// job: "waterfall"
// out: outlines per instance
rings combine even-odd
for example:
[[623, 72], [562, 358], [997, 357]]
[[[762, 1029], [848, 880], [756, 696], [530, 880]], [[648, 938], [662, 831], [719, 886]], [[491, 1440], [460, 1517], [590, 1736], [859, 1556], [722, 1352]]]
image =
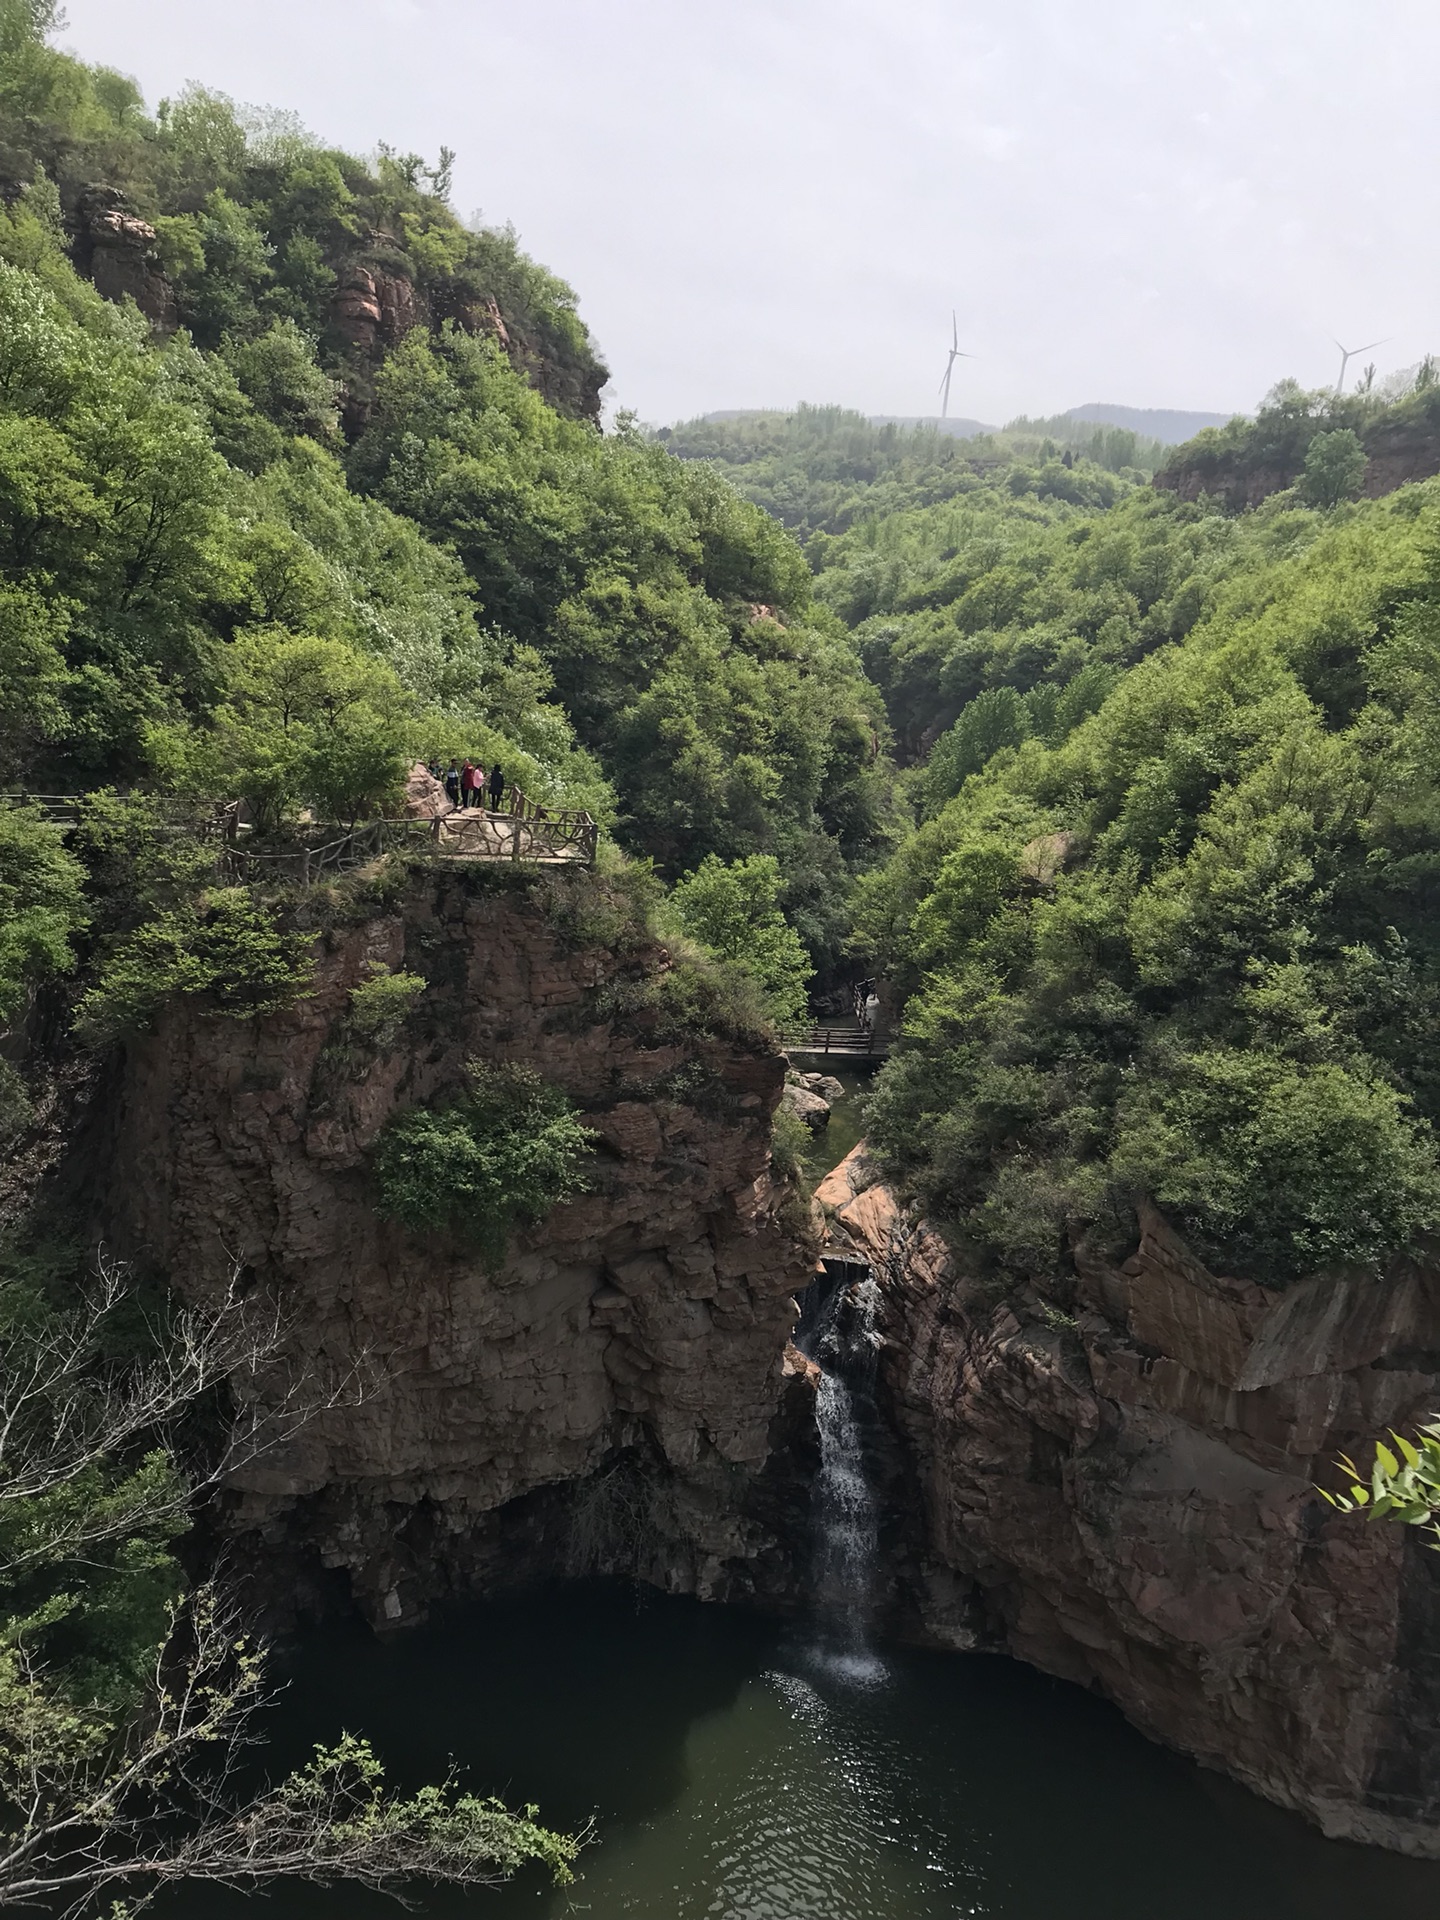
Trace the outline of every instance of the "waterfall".
[[863, 1419], [873, 1400], [877, 1355], [876, 1321], [881, 1295], [872, 1276], [839, 1293], [819, 1336], [815, 1357], [823, 1370], [816, 1401], [820, 1462], [813, 1503], [814, 1539], [813, 1591], [823, 1624], [822, 1656], [833, 1669], [851, 1679], [875, 1679], [884, 1668], [869, 1646], [868, 1632], [877, 1560], [878, 1520], [864, 1456]]

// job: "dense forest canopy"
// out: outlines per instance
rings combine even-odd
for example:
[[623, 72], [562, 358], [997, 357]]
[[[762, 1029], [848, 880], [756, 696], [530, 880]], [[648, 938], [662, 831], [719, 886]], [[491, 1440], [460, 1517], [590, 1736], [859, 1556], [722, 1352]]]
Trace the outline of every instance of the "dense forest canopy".
[[1015, 473], [1036, 473], [1035, 485], [1062, 491], [1070, 484], [1056, 476], [1079, 458], [1114, 475], [1131, 470], [1132, 479], [1146, 478], [1164, 449], [1157, 443], [1141, 443], [1133, 433], [1058, 416], [1054, 421], [1017, 421], [1004, 431], [959, 440], [926, 423], [876, 422], [843, 407], [801, 405], [790, 413], [762, 412], [698, 419], [659, 429], [655, 437], [680, 458], [713, 463], [741, 493], [781, 521], [803, 541], [815, 533], [840, 534], [859, 522], [937, 504]]
[[1133, 568], [1144, 530], [1191, 600], [1177, 633], [1159, 623], [1141, 657], [1104, 665], [1111, 682], [1094, 711], [1066, 729], [1028, 707], [1030, 695], [976, 695], [932, 755], [928, 797], [939, 809], [861, 894], [862, 933], [907, 999], [907, 1042], [886, 1072], [872, 1112], [875, 1140], [984, 1268], [1063, 1283], [1075, 1246], [1088, 1238], [1117, 1253], [1133, 1241], [1136, 1198], [1154, 1198], [1208, 1256], [1274, 1285], [1337, 1262], [1377, 1268], [1439, 1224], [1436, 877], [1440, 867], [1434, 728], [1440, 677], [1440, 483], [1428, 482], [1376, 502], [1315, 510], [1286, 497], [1239, 521], [1143, 495], [1107, 516], [1079, 547], [1116, 540]]
[[1440, 468], [1439, 391], [1429, 359], [1378, 388], [1370, 375], [1348, 396], [1280, 383], [1255, 412], [1173, 449], [1154, 489], [1135, 468], [1006, 437], [958, 442], [821, 408], [687, 424], [668, 446], [711, 463], [803, 536], [817, 595], [854, 632], [866, 671], [884, 695], [916, 832], [858, 888], [854, 950], [883, 971], [902, 1034], [871, 1106], [872, 1143], [995, 1286], [1032, 1279], [1061, 1294], [1085, 1246], [1117, 1255], [1133, 1242], [1137, 1202], [1157, 1201], [1206, 1257], [1276, 1286], [1337, 1262], [1377, 1270], [1440, 1226], [1437, 896], [1440, 832], [1432, 770], [1440, 655], [1440, 481], [1403, 482]]

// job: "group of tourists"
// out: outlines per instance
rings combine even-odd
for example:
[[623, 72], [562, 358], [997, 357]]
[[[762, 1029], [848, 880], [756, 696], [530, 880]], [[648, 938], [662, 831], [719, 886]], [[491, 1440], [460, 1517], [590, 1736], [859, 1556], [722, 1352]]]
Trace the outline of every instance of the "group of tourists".
[[489, 769], [468, 759], [458, 764], [453, 757], [443, 771], [440, 762], [432, 763], [428, 771], [441, 782], [452, 805], [458, 808], [484, 808], [488, 802], [490, 811], [499, 811], [506, 789], [506, 783], [501, 766], [497, 763]]

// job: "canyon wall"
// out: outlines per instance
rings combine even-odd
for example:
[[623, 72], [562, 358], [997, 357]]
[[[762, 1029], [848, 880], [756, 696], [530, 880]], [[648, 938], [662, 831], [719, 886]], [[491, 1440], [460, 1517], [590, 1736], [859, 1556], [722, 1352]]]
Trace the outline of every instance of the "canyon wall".
[[1440, 1855], [1440, 1558], [1414, 1530], [1339, 1515], [1316, 1495], [1315, 1481], [1337, 1484], [1333, 1455], [1440, 1411], [1440, 1278], [1403, 1266], [1381, 1283], [1340, 1272], [1279, 1292], [1208, 1272], [1155, 1211], [1143, 1214], [1138, 1249], [1118, 1267], [1081, 1256], [1074, 1296], [1063, 1303], [1028, 1289], [999, 1301], [966, 1275], [939, 1236], [901, 1207], [860, 1148], [820, 1188], [834, 1245], [872, 1261], [884, 1296], [883, 1408], [907, 1448], [909, 1510], [892, 1516], [891, 1535], [910, 1630], [938, 1645], [1001, 1647], [1048, 1671], [1104, 1692], [1144, 1731], [1315, 1819], [1329, 1834]]
[[[785, 1344], [814, 1256], [769, 1168], [769, 1133], [785, 1063], [763, 1040], [663, 989], [675, 971], [664, 948], [607, 924], [603, 882], [578, 872], [526, 877], [487, 867], [414, 876], [403, 898], [347, 911], [318, 934], [315, 989], [288, 1012], [242, 1023], [180, 1001], [130, 1052], [71, 1157], [99, 1237], [192, 1295], [221, 1289], [238, 1263], [244, 1285], [280, 1302], [288, 1326], [280, 1375], [326, 1406], [238, 1473], [216, 1522], [279, 1614], [354, 1602], [378, 1626], [417, 1620], [436, 1601], [540, 1574], [616, 1571], [712, 1598], [788, 1607], [803, 1602], [815, 1371]], [[1137, 1251], [1118, 1266], [1080, 1254], [1073, 1292], [990, 1294], [879, 1179], [861, 1147], [819, 1189], [831, 1252], [869, 1262], [882, 1285], [881, 1433], [875, 1444], [892, 1628], [933, 1645], [1001, 1649], [1109, 1696], [1138, 1727], [1348, 1838], [1440, 1854], [1440, 1559], [1414, 1531], [1337, 1515], [1314, 1492], [1336, 1453], [1440, 1410], [1440, 1281], [1428, 1268], [1397, 1268], [1383, 1284], [1338, 1272], [1280, 1292], [1207, 1271], [1156, 1212], [1143, 1215]], [[591, 1190], [515, 1236], [498, 1265], [452, 1233], [412, 1234], [376, 1213], [372, 1148], [390, 1116], [458, 1089], [469, 1059], [527, 1064], [568, 1090], [599, 1141]], [[378, 968], [423, 974], [427, 988], [401, 1031], [363, 1044], [350, 1023], [350, 992]]]
[[[223, 1288], [234, 1261], [289, 1317], [285, 1365], [311, 1400], [337, 1399], [237, 1475], [222, 1524], [272, 1597], [319, 1603], [336, 1587], [378, 1624], [416, 1618], [437, 1598], [529, 1572], [623, 1570], [677, 1589], [721, 1597], [762, 1597], [791, 1583], [779, 1506], [764, 1477], [787, 1386], [805, 1426], [804, 1381], [784, 1365], [784, 1342], [813, 1259], [770, 1179], [768, 1139], [785, 1063], [763, 1040], [684, 1030], [646, 1005], [671, 963], [654, 943], [618, 952], [601, 881], [572, 870], [537, 879], [459, 867], [417, 878], [394, 906], [332, 927], [319, 938], [315, 990], [288, 1012], [248, 1022], [218, 1019], [183, 1001], [132, 1048], [87, 1163], [99, 1169], [90, 1198], [96, 1229], [112, 1246], [192, 1295]], [[369, 1155], [389, 1116], [457, 1089], [470, 1058], [531, 1066], [570, 1093], [599, 1139], [591, 1190], [513, 1240], [493, 1271], [463, 1236], [411, 1234], [377, 1216]], [[428, 983], [404, 1030], [377, 1047], [359, 1044], [347, 1023], [350, 990], [375, 970], [405, 967]], [[598, 910], [602, 938], [577, 925]]]

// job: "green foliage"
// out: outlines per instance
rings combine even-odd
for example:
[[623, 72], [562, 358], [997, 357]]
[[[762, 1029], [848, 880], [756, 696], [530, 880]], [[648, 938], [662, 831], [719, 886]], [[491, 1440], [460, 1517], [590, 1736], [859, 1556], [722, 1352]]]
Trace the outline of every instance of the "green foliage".
[[[417, 1877], [429, 1877], [438, 1859], [449, 1855], [467, 1859], [485, 1877], [507, 1877], [531, 1861], [547, 1867], [556, 1886], [571, 1886], [580, 1842], [538, 1825], [533, 1804], [517, 1816], [496, 1799], [465, 1794], [449, 1783], [428, 1786], [403, 1797], [387, 1791], [385, 1771], [369, 1742], [346, 1733], [331, 1747], [316, 1747], [312, 1760], [281, 1783], [272, 1797], [249, 1812], [246, 1823], [260, 1836], [272, 1825], [280, 1832], [307, 1824], [307, 1816], [323, 1813], [326, 1848], [337, 1871], [366, 1858], [408, 1859]], [[452, 1870], [445, 1878], [461, 1878]]]
[[74, 963], [73, 940], [89, 920], [82, 895], [83, 869], [63, 845], [61, 833], [29, 808], [0, 808], [0, 1022], [11, 1021], [22, 1009], [30, 987], [46, 978], [69, 971]]
[[1344, 1513], [1367, 1510], [1369, 1519], [1389, 1519], [1405, 1524], [1425, 1527], [1436, 1536], [1431, 1550], [1440, 1550], [1440, 1525], [1435, 1524], [1435, 1514], [1440, 1508], [1440, 1424], [1433, 1423], [1419, 1427], [1415, 1443], [1392, 1431], [1395, 1450], [1378, 1441], [1368, 1483], [1352, 1459], [1342, 1454], [1336, 1464], [1351, 1478], [1348, 1493], [1317, 1489], [1329, 1504]]
[[242, 887], [217, 889], [146, 921], [119, 941], [77, 1009], [77, 1030], [90, 1043], [103, 1043], [148, 1025], [171, 998], [203, 995], [208, 1012], [235, 1020], [259, 1017], [288, 1008], [308, 987], [312, 970], [310, 934], [283, 929], [274, 913]]
[[380, 963], [372, 963], [368, 978], [350, 990], [348, 1024], [354, 1034], [373, 1045], [390, 1044], [427, 986], [424, 977], [402, 971], [390, 972]]
[[771, 1165], [783, 1180], [796, 1185], [802, 1183], [805, 1177], [807, 1156], [813, 1145], [809, 1129], [803, 1119], [782, 1103], [773, 1114], [771, 1133]]
[[[988, 484], [1094, 504], [1116, 497], [1108, 474], [1138, 463], [1145, 453], [1133, 435], [1074, 422], [1016, 422], [1002, 434], [984, 432], [964, 441], [931, 425], [872, 421], [846, 408], [802, 404], [791, 413], [753, 412], [727, 418], [692, 420], [658, 432], [659, 441], [684, 459], [713, 463], [741, 492], [807, 541], [815, 534], [839, 534], [858, 524], [935, 505]], [[1058, 440], [1070, 440], [1093, 467], [1077, 472], [1059, 459]]]
[[[1217, 505], [1233, 512], [1258, 505], [1268, 494], [1300, 483], [1301, 496], [1325, 509], [1358, 492], [1365, 465], [1355, 455], [1393, 452], [1422, 457], [1440, 432], [1440, 391], [1435, 382], [1433, 361], [1428, 359], [1410, 374], [1378, 387], [1368, 377], [1349, 393], [1339, 394], [1328, 388], [1308, 391], [1289, 378], [1276, 384], [1252, 418], [1237, 417], [1222, 428], [1209, 428], [1170, 453], [1162, 481], [1190, 492], [1201, 491]], [[1318, 442], [1313, 466], [1310, 451]]]
[[1358, 497], [1361, 491], [1367, 462], [1364, 448], [1357, 434], [1349, 427], [1315, 434], [1306, 451], [1299, 491], [1308, 504], [1323, 509], [1333, 508], [1342, 501]]
[[175, 781], [193, 791], [236, 794], [246, 799], [261, 830], [274, 827], [303, 803], [312, 803], [322, 819], [348, 822], [396, 806], [410, 756], [408, 734], [411, 705], [394, 671], [343, 642], [258, 628], [237, 639], [226, 657], [225, 683], [205, 734], [154, 735], [152, 749]]
[[519, 1222], [539, 1222], [555, 1207], [585, 1192], [594, 1140], [563, 1092], [523, 1067], [473, 1062], [465, 1092], [439, 1107], [410, 1109], [387, 1124], [375, 1152], [375, 1169], [380, 1211], [415, 1232], [454, 1231], [474, 1241], [492, 1262], [502, 1259], [512, 1231]]
[[757, 854], [725, 866], [712, 855], [676, 884], [668, 906], [682, 929], [720, 959], [734, 963], [753, 978], [760, 990], [767, 1012], [777, 1023], [794, 1023], [804, 1017], [813, 970], [802, 944], [777, 907], [782, 882], [778, 862], [770, 855]]
[[378, 377], [375, 410], [350, 459], [351, 479], [455, 548], [479, 594], [484, 615], [541, 655], [582, 743], [598, 756], [623, 797], [622, 837], [673, 874], [713, 853], [725, 859], [759, 848], [774, 852], [799, 880], [815, 844], [840, 867], [863, 856], [882, 830], [886, 799], [877, 704], [850, 646], [830, 621], [814, 616], [803, 558], [782, 531], [702, 468], [684, 465], [630, 431], [605, 439], [545, 408], [490, 342], [450, 332], [432, 340], [416, 332], [391, 357]]
[[[1159, 1203], [1206, 1256], [1273, 1285], [1336, 1264], [1378, 1270], [1440, 1221], [1436, 1128], [1440, 1121], [1440, 945], [1435, 937], [1440, 805], [1433, 768], [1440, 737], [1440, 502], [1433, 482], [1325, 519], [1278, 503], [1253, 516], [1188, 636], [1122, 671], [1093, 715], [1046, 737], [1014, 699], [958, 729], [937, 787], [955, 792], [858, 897], [861, 937], [908, 1000], [905, 1043], [881, 1075], [870, 1110], [871, 1139], [939, 1217], [999, 1273], [1059, 1274], [1082, 1235], [1123, 1249], [1141, 1194]], [[1085, 543], [1114, 542], [1135, 509], [1124, 505]]]
[[1267, 1051], [1213, 1047], [1204, 1053], [1167, 1057], [1164, 1080], [1139, 1086], [1119, 1100], [1111, 1165], [1116, 1180], [1153, 1198], [1201, 1244], [1221, 1245], [1248, 1272], [1285, 1275], [1342, 1263], [1383, 1264], [1388, 1255], [1440, 1220], [1440, 1185], [1433, 1140], [1415, 1126], [1397, 1089], [1337, 1061], [1294, 1062]]

